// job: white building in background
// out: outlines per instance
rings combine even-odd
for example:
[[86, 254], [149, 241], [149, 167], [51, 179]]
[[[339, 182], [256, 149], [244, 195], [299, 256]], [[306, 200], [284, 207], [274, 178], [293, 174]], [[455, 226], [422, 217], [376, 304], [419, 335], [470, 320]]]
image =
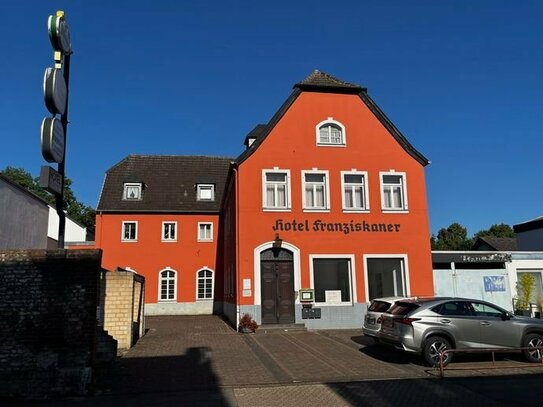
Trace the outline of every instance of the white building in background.
[[436, 296], [447, 296], [480, 299], [494, 303], [508, 310], [513, 311], [513, 299], [518, 298], [517, 287], [518, 277], [523, 273], [531, 273], [535, 279], [535, 288], [530, 302], [536, 304], [539, 297], [543, 296], [543, 251], [502, 251], [498, 252], [482, 251], [432, 251], [434, 287]]
[[[83, 226], [73, 220], [66, 215], [65, 232], [65, 244], [86, 242], [87, 229]], [[59, 218], [55, 208], [49, 206], [48, 227], [47, 234], [48, 248], [56, 248], [58, 238]]]

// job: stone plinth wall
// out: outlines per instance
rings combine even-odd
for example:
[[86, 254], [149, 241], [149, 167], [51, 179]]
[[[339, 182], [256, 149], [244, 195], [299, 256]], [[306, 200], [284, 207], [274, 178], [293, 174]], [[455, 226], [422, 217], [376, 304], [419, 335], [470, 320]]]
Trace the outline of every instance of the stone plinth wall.
[[71, 250], [58, 249], [54, 250], [0, 250], [0, 397], [23, 397], [36, 398], [54, 395], [85, 394], [91, 381], [96, 337], [98, 294], [101, 269], [101, 250]]
[[123, 270], [118, 270], [111, 272], [106, 270], [102, 275], [102, 279], [101, 316], [100, 321], [107, 333], [117, 340], [119, 353], [128, 350], [144, 333], [144, 291], [145, 281], [144, 277], [131, 271]]

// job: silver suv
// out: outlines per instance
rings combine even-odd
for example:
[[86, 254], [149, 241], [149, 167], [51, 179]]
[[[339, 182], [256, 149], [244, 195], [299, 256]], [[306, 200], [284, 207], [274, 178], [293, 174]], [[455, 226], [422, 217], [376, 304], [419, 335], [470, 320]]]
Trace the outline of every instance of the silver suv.
[[[405, 351], [422, 354], [429, 365], [436, 367], [439, 363], [440, 353], [446, 350], [456, 348], [514, 348], [527, 347], [523, 351], [525, 358], [531, 362], [541, 362], [543, 351], [539, 348], [543, 347], [543, 320], [516, 316], [497, 306], [484, 301], [471, 299], [435, 297], [437, 298], [408, 299], [395, 302], [388, 312], [382, 315], [381, 328], [378, 335], [381, 342], [393, 345]], [[443, 361], [444, 365], [450, 363], [453, 357], [453, 353], [445, 353]]]
[[364, 319], [363, 330], [364, 335], [373, 339], [377, 342], [379, 342], [378, 333], [380, 329], [381, 325], [381, 315], [389, 310], [389, 308], [393, 305], [395, 301], [404, 299], [407, 297], [385, 297], [373, 299], [369, 304], [368, 309], [366, 315]]

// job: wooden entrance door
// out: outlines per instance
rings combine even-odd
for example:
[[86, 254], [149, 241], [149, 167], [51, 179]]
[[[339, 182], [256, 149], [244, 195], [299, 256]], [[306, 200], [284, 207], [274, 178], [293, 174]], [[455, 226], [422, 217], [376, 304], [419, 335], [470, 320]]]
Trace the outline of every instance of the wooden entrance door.
[[263, 260], [261, 263], [261, 288], [262, 324], [283, 324], [294, 323], [295, 319], [294, 310], [294, 292], [293, 261], [283, 261]]

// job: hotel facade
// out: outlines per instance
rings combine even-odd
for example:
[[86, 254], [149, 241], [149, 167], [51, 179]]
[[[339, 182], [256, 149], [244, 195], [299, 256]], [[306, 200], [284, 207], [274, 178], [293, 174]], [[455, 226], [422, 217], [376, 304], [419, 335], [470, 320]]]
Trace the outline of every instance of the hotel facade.
[[319, 71], [315, 71], [294, 87], [290, 95], [268, 123], [256, 126], [245, 138], [245, 150], [238, 158], [164, 156], [129, 156], [107, 172], [97, 211], [96, 246], [103, 249], [103, 266], [108, 269], [129, 268], [146, 277], [146, 314], [223, 313], [235, 326], [244, 313], [250, 313], [259, 324], [302, 324], [311, 329], [361, 327], [369, 300], [378, 296], [433, 295], [433, 282], [424, 168], [429, 161], [409, 143], [369, 96], [365, 88], [338, 79]]

